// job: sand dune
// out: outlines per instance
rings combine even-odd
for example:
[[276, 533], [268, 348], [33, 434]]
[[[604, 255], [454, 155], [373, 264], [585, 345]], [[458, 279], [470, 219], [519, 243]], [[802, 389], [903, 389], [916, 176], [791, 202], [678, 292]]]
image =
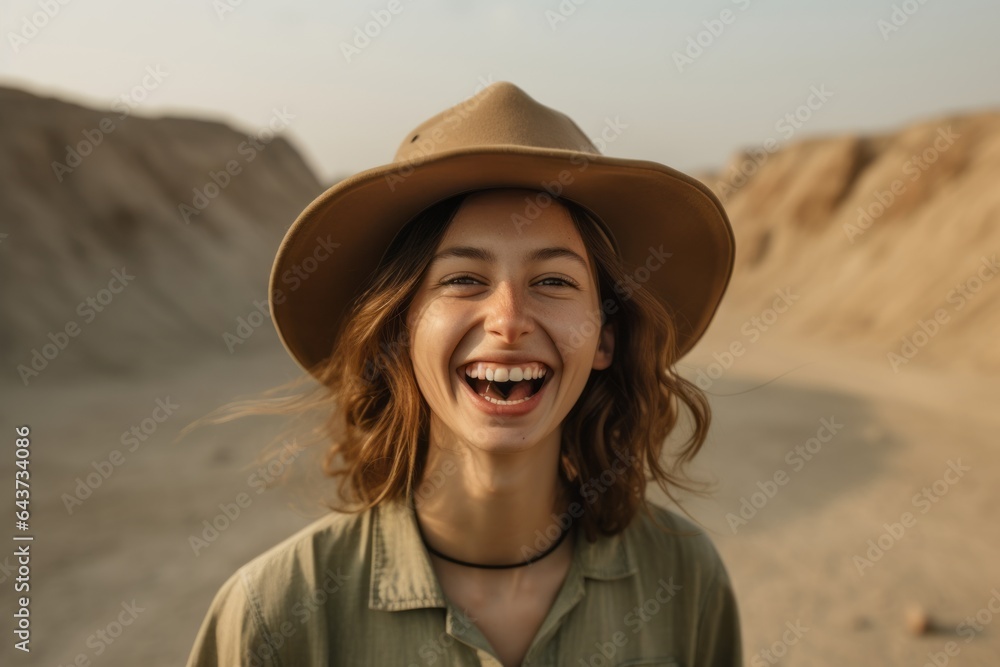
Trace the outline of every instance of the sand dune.
[[1000, 178], [1000, 114], [994, 112], [930, 119], [890, 135], [874, 137], [839, 137], [796, 142], [770, 154], [762, 147], [738, 153], [724, 170], [702, 177], [724, 200], [737, 236], [737, 264], [731, 289], [724, 306], [728, 312], [749, 317], [767, 307], [776, 289], [791, 287], [799, 299], [781, 318], [779, 326], [793, 337], [855, 346], [898, 370], [915, 364], [991, 372], [1000, 371], [1000, 280], [992, 280], [1000, 274], [1000, 190], [994, 185]]
[[[45, 379], [17, 369], [22, 366], [49, 376], [69, 377], [82, 373], [149, 373], [194, 355], [229, 353], [222, 334], [236, 330], [237, 320], [258, 310], [254, 302], [266, 301], [268, 268], [277, 244], [290, 221], [323, 188], [297, 152], [285, 138], [256, 137], [263, 128], [239, 131], [220, 123], [182, 118], [147, 118], [87, 108], [0, 87], [0, 217], [4, 222], [0, 340], [7, 370], [1, 377], [25, 387]], [[273, 336], [269, 325], [254, 332], [261, 339]], [[34, 350], [52, 359], [35, 359]]]

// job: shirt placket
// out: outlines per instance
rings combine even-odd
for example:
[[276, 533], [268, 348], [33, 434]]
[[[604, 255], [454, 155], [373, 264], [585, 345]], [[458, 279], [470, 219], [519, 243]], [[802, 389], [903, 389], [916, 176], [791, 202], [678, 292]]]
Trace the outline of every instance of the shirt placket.
[[565, 582], [529, 648], [522, 663], [522, 667], [544, 667], [555, 666], [555, 654], [556, 644], [553, 640], [565, 618], [585, 596], [584, 579], [577, 556], [572, 563]]
[[447, 606], [446, 621], [446, 633], [457, 641], [474, 650], [479, 660], [478, 664], [487, 667], [504, 667], [494, 654], [488, 641], [479, 629], [464, 612], [456, 608], [449, 602]]
[[[578, 562], [574, 559], [565, 583], [547, 615], [526, 654], [521, 667], [544, 667], [555, 666], [555, 653], [556, 643], [552, 641], [566, 617], [585, 595], [583, 578]], [[482, 666], [487, 667], [503, 667], [486, 638], [465, 613], [449, 604], [446, 617], [446, 631], [451, 637], [474, 650]]]

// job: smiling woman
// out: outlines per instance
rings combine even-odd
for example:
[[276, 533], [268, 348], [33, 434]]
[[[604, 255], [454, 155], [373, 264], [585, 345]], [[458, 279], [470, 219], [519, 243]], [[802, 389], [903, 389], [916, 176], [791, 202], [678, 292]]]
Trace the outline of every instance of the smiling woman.
[[[724, 567], [709, 540], [693, 524], [645, 499], [650, 479], [674, 500], [677, 489], [696, 489], [682, 472], [707, 437], [711, 411], [703, 394], [673, 370], [677, 361], [702, 335], [723, 296], [732, 267], [732, 234], [721, 204], [698, 182], [663, 165], [602, 157], [569, 118], [532, 100], [513, 84], [498, 82], [465, 104], [466, 120], [442, 134], [434, 132], [449, 112], [433, 117], [410, 134], [440, 138], [429, 156], [425, 145], [418, 164], [407, 161], [408, 136], [392, 164], [354, 176], [323, 194], [290, 228], [273, 268], [272, 279], [311, 251], [310, 240], [332, 233], [348, 252], [341, 261], [323, 263], [302, 287], [270, 302], [283, 343], [318, 386], [295, 401], [234, 404], [216, 422], [245, 414], [319, 412], [325, 415], [326, 472], [337, 481], [341, 507], [244, 566], [220, 588], [199, 633], [188, 665], [433, 664], [440, 660], [451, 665], [610, 664], [740, 665], [741, 647], [736, 601]], [[682, 404], [692, 417], [693, 433], [677, 450], [665, 451], [665, 441], [679, 423]], [[657, 253], [656, 271], [649, 269], [649, 251]], [[309, 613], [300, 613], [303, 600], [314, 600]], [[334, 591], [323, 584], [336, 571]], [[392, 182], [391, 196], [377, 185]]]

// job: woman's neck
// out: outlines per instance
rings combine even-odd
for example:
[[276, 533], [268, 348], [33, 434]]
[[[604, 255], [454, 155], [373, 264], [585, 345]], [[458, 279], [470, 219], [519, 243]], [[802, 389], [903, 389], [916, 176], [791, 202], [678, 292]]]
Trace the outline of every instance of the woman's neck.
[[456, 443], [436, 444], [432, 433], [423, 479], [414, 492], [416, 512], [426, 540], [435, 549], [453, 558], [476, 564], [506, 564], [522, 562], [549, 549], [567, 524], [569, 499], [559, 477], [559, 432], [555, 431], [544, 441], [520, 452], [494, 453]]

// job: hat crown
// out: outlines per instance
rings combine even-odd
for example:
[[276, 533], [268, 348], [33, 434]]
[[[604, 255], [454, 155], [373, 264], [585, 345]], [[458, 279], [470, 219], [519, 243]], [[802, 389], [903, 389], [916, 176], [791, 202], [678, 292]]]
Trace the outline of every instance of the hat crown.
[[502, 81], [490, 84], [466, 100], [432, 117], [411, 131], [403, 141], [395, 155], [395, 162], [419, 162], [428, 157], [450, 151], [480, 147], [516, 146], [519, 150], [524, 148], [565, 150], [600, 155], [599, 151], [574, 121], [565, 114], [539, 103], [513, 83]]

